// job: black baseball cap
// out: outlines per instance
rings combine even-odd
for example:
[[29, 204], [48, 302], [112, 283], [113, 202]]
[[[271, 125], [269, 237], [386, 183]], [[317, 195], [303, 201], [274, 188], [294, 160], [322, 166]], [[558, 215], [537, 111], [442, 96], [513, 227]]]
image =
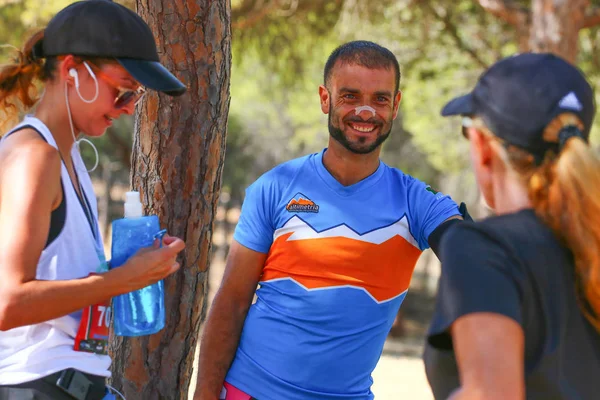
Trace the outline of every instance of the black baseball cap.
[[548, 149], [554, 148], [557, 144], [544, 141], [543, 132], [548, 124], [561, 113], [571, 113], [579, 117], [584, 126], [582, 133], [584, 140], [588, 140], [596, 108], [593, 90], [581, 71], [571, 64], [559, 57], [548, 53], [523, 53], [498, 61], [482, 74], [472, 92], [451, 100], [442, 110], [441, 115], [446, 116], [455, 115], [478, 116], [495, 135], [509, 143], [522, 148], [535, 155], [543, 156]]
[[34, 57], [42, 57], [57, 56], [70, 54], [85, 57], [114, 58], [144, 87], [165, 93], [172, 96], [182, 95], [186, 90], [186, 86], [180, 81], [160, 63], [154, 38], [150, 28], [141, 17], [131, 10], [110, 0], [84, 0], [72, 4], [64, 8], [53, 17], [44, 31], [44, 38], [34, 46]]

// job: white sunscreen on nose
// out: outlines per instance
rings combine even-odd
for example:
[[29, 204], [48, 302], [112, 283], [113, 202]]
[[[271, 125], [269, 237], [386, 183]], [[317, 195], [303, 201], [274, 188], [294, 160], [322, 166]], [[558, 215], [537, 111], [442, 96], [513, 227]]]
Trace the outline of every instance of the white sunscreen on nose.
[[369, 111], [371, 112], [373, 117], [376, 115], [376, 110], [373, 108], [367, 105], [362, 105], [364, 106], [359, 106], [355, 108], [355, 115], [359, 115], [362, 111]]

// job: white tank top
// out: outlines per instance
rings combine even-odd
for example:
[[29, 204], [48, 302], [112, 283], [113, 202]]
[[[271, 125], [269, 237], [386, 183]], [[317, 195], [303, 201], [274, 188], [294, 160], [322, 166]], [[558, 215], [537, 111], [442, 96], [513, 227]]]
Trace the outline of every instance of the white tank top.
[[[106, 377], [110, 376], [109, 366], [111, 362], [109, 356], [76, 351], [72, 349], [82, 315], [80, 311], [63, 317], [37, 324], [17, 328], [0, 333], [0, 385], [15, 384], [31, 381], [51, 374], [67, 368], [74, 368], [83, 372]], [[61, 168], [61, 179], [63, 186], [63, 199], [66, 203], [66, 213], [63, 227], [59, 234], [43, 251], [37, 265], [36, 279], [41, 280], [69, 280], [83, 278], [100, 269], [105, 261], [102, 240], [98, 227], [97, 204], [90, 177], [77, 149], [73, 146], [71, 156], [82, 187], [93, 215], [93, 231], [76, 193], [67, 170], [63, 161]], [[40, 120], [28, 115], [13, 131], [27, 125], [34, 127], [50, 145], [58, 149], [52, 134]], [[34, 312], [34, 310], [24, 310], [24, 312]]]

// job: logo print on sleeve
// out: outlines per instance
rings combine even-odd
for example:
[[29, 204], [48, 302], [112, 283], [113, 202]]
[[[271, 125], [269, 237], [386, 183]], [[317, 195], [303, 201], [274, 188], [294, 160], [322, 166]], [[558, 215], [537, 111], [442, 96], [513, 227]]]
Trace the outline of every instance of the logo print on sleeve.
[[432, 188], [430, 187], [432, 186], [428, 186], [424, 189], [427, 191], [435, 195], [436, 197], [436, 199], [440, 199], [445, 196], [441, 193], [437, 191]]
[[286, 207], [286, 211], [294, 213], [305, 212], [319, 213], [319, 206], [316, 204], [305, 195], [301, 193], [297, 193], [288, 203]]
[[436, 194], [438, 194], [438, 191], [434, 190], [431, 186], [427, 186], [425, 189], [425, 190], [430, 192], [435, 195]]

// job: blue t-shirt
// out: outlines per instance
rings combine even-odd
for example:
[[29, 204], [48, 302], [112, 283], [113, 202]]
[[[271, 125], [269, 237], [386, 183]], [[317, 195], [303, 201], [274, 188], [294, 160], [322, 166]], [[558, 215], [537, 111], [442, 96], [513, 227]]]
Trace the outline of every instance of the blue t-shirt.
[[234, 239], [244, 246], [259, 252], [268, 253], [255, 302], [248, 312], [237, 352], [226, 381], [260, 400], [290, 400], [327, 399], [364, 400], [373, 398], [371, 374], [379, 360], [385, 340], [409, 286], [414, 267], [421, 252], [428, 247], [428, 236], [442, 221], [459, 214], [457, 206], [449, 197], [433, 191], [422, 182], [382, 163], [372, 175], [351, 186], [342, 186], [325, 168], [322, 161], [324, 151], [282, 164], [266, 173], [248, 188]]

